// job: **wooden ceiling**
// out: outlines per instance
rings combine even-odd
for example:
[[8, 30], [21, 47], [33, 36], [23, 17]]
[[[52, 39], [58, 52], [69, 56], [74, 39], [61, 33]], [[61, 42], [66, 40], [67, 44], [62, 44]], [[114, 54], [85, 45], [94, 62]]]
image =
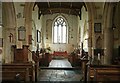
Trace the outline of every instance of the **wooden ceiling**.
[[37, 5], [39, 9], [39, 13], [40, 15], [43, 14], [43, 15], [50, 14], [59, 13], [63, 13], [73, 15], [79, 15], [81, 13], [81, 9], [83, 5], [86, 9], [87, 12], [87, 9], [84, 2], [35, 2], [33, 9], [34, 11], [34, 7]]

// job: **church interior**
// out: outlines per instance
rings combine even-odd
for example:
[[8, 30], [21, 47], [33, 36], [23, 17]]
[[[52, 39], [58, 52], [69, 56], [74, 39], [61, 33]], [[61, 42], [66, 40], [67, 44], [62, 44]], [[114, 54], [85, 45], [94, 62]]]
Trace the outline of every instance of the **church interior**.
[[52, 2], [48, 0], [45, 2], [0, 2], [0, 64], [0, 79], [2, 83], [10, 83], [8, 82], [23, 83], [29, 82], [34, 83], [40, 83], [44, 82], [53, 83], [66, 83], [64, 82], [72, 83], [80, 82], [78, 83], [86, 82], [84, 83], [93, 82], [99, 83], [110, 82], [120, 82], [120, 15], [120, 2], [83, 2], [80, 0], [80, 2], [63, 2], [60, 0], [57, 2]]

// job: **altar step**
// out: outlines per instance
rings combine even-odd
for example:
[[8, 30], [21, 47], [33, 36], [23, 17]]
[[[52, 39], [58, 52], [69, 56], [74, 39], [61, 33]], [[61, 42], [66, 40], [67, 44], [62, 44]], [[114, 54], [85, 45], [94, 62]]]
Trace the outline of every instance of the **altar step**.
[[40, 67], [40, 69], [44, 69], [55, 70], [81, 70], [81, 68], [79, 67]]
[[67, 57], [61, 56], [53, 56], [52, 60], [53, 59], [65, 59]]

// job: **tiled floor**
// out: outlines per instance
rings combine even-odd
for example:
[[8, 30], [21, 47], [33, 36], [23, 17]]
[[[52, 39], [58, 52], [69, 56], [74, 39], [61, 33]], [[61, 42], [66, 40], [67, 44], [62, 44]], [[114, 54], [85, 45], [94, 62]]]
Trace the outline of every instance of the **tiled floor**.
[[40, 75], [39, 81], [50, 81], [51, 82], [56, 81], [54, 82], [58, 81], [56, 82], [60, 81], [58, 82], [62, 81], [60, 82], [65, 81], [70, 81], [68, 82], [73, 81], [81, 81], [82, 79], [82, 73], [80, 71], [76, 70], [41, 70]]
[[50, 62], [49, 67], [67, 67], [72, 68], [72, 67], [69, 61], [67, 60], [69, 59], [60, 59], [58, 60], [54, 59]]
[[79, 70], [65, 70], [64, 67], [69, 67], [67, 68], [71, 67], [70, 68], [72, 67], [70, 63], [69, 63], [67, 59], [62, 59], [64, 60], [52, 60], [49, 66], [50, 67], [56, 67], [54, 68], [59, 67], [63, 67], [63, 69], [48, 69], [50, 68], [46, 69], [41, 69], [39, 75], [39, 80], [38, 81], [42, 82], [46, 82], [50, 83], [53, 82], [51, 83], [55, 82], [54, 83], [58, 82], [62, 83], [60, 82], [67, 82], [71, 83], [76, 82], [80, 82], [81, 81], [83, 76], [81, 75], [83, 75], [81, 71]]

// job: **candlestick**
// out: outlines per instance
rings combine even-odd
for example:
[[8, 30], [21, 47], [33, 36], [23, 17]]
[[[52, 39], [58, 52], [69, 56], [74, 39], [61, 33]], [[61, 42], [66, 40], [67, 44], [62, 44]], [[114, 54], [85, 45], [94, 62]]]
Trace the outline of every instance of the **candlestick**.
[[98, 53], [98, 60], [100, 60], [100, 53]]

